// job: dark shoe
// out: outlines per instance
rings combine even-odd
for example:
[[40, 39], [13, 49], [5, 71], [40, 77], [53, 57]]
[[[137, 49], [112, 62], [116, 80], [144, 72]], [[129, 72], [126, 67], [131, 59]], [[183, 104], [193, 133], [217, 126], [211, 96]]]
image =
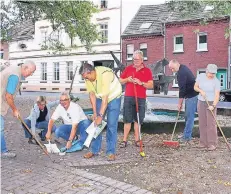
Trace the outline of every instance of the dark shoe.
[[120, 148], [126, 148], [127, 146], [127, 141], [122, 141], [119, 145]]
[[108, 154], [108, 161], [115, 161], [115, 155], [114, 154], [110, 154], [109, 156]]
[[39, 138], [40, 136], [41, 141], [45, 141], [46, 139], [43, 135], [42, 137], [42, 132], [40, 132], [39, 134], [38, 132]]
[[89, 159], [93, 157], [95, 155], [91, 152], [87, 152], [89, 153], [86, 153], [83, 157], [87, 159]]
[[[140, 141], [138, 140], [139, 141], [135, 141], [135, 145], [136, 147], [140, 147]], [[144, 144], [142, 142], [142, 147], [144, 147]]]

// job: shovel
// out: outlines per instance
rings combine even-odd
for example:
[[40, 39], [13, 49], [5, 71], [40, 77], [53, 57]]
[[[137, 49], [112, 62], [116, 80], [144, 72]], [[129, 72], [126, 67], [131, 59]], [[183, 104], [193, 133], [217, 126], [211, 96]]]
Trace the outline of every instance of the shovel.
[[178, 111], [178, 113], [175, 124], [172, 134], [171, 139], [170, 141], [165, 140], [163, 141], [163, 145], [170, 147], [176, 148], [180, 146], [179, 142], [177, 141], [173, 141], [173, 136], [174, 138], [175, 131], [178, 121], [180, 113], [180, 111]]

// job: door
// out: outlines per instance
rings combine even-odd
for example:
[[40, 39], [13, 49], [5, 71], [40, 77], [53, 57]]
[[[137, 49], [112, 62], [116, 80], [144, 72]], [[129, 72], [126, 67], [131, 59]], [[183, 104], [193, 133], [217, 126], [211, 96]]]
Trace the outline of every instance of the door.
[[216, 75], [220, 82], [221, 86], [221, 90], [228, 88], [227, 87], [227, 74], [226, 70], [218, 70], [217, 75]]

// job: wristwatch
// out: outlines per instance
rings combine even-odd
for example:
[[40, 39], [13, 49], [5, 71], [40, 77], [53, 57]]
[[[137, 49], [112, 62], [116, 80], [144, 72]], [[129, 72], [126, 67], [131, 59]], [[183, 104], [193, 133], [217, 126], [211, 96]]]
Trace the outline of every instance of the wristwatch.
[[74, 140], [69, 140], [71, 139], [67, 140], [72, 143], [73, 141]]
[[99, 117], [103, 118], [103, 114], [99, 113]]

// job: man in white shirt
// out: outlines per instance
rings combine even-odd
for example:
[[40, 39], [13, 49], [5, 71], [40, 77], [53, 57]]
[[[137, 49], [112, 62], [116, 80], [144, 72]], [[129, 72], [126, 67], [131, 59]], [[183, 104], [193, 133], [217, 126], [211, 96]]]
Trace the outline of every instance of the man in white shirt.
[[61, 137], [67, 141], [66, 145], [67, 153], [69, 148], [71, 148], [72, 144], [72, 142], [76, 139], [77, 133], [80, 134], [80, 139], [75, 147], [75, 151], [81, 150], [83, 149], [83, 145], [87, 137], [86, 129], [90, 126], [91, 122], [86, 116], [84, 112], [81, 107], [77, 104], [73, 102], [70, 101], [70, 97], [68, 93], [65, 92], [61, 94], [60, 99], [60, 103], [57, 107], [50, 120], [49, 119], [48, 130], [46, 135], [46, 139], [50, 140], [51, 136], [52, 128], [56, 119], [60, 118], [62, 119], [64, 124], [59, 126], [55, 131], [55, 134], [57, 138]]

